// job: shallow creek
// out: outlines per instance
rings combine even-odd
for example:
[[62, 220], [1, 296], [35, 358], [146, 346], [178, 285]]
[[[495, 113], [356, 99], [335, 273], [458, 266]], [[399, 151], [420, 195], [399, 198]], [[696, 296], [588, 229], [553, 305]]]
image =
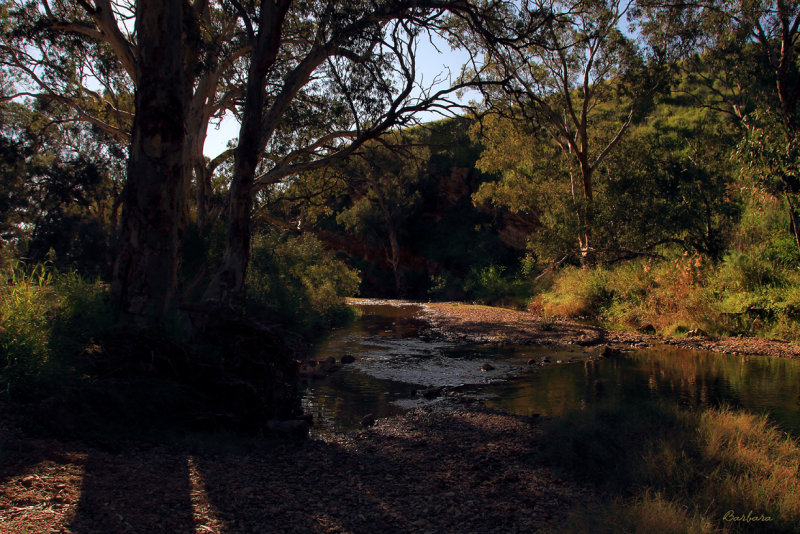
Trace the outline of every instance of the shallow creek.
[[358, 429], [361, 419], [368, 414], [383, 418], [418, 406], [450, 401], [454, 398], [471, 398], [491, 407], [522, 415], [559, 415], [591, 405], [666, 401], [688, 406], [715, 406], [723, 404], [771, 414], [773, 421], [796, 436], [800, 436], [800, 360], [751, 356], [731, 356], [664, 346], [625, 352], [617, 356], [595, 359], [598, 348], [479, 345], [446, 341], [432, 334], [420, 305], [368, 301], [358, 306], [362, 317], [345, 328], [335, 331], [315, 347], [313, 358], [320, 361], [332, 356], [339, 362], [342, 356], [351, 355], [356, 361], [338, 367], [325, 377], [308, 380], [302, 391], [304, 409], [315, 417], [314, 434]]

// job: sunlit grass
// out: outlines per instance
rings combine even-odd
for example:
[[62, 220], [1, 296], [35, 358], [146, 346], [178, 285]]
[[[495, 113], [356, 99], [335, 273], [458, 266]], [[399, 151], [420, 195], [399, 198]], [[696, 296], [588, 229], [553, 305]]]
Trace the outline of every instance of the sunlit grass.
[[698, 412], [669, 408], [628, 407], [616, 410], [602, 409], [583, 412], [552, 420], [546, 427], [547, 444], [543, 448], [544, 459], [557, 468], [597, 485], [607, 497], [598, 505], [572, 511], [564, 528], [564, 532], [730, 532], [751, 531], [756, 522], [759, 532], [795, 532], [800, 520], [800, 445], [763, 416], [727, 408], [708, 409]]

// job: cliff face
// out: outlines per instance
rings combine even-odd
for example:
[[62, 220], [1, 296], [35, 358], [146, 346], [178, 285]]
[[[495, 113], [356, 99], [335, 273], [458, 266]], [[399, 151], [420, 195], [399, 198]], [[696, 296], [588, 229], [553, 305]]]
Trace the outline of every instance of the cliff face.
[[496, 214], [498, 236], [506, 245], [517, 250], [525, 250], [527, 242], [527, 238], [534, 230], [540, 226], [540, 222], [535, 215], [523, 214], [516, 214], [505, 211]]

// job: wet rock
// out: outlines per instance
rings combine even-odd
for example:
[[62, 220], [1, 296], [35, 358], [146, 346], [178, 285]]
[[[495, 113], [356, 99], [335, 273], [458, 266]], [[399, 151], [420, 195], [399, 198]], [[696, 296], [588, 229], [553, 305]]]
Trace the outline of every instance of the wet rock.
[[609, 357], [613, 357], [621, 355], [622, 351], [616, 348], [611, 347], [607, 345], [600, 346], [599, 353], [598, 351], [599, 356], [608, 358]]
[[370, 413], [366, 415], [361, 419], [360, 424], [365, 427], [369, 427], [374, 426], [376, 420], [374, 415]]
[[431, 387], [418, 392], [423, 398], [428, 399], [433, 399], [438, 397], [442, 395], [444, 388], [442, 387]]
[[304, 419], [299, 419], [282, 421], [277, 419], [272, 419], [267, 422], [267, 427], [270, 431], [281, 434], [304, 437], [308, 435], [310, 426], [309, 422]]
[[697, 328], [698, 329], [689, 330], [686, 334], [687, 337], [708, 337], [707, 333], [701, 329]]
[[341, 364], [349, 364], [355, 362], [355, 358], [351, 355], [347, 354], [342, 356], [340, 360]]
[[643, 325], [637, 329], [638, 332], [644, 334], [652, 335], [656, 334], [656, 330], [654, 326], [653, 325], [648, 323], [648, 324]]
[[527, 360], [527, 365], [532, 366], [537, 364], [535, 358], [531, 358]]
[[543, 359], [542, 357], [541, 363], [545, 364], [550, 363], [551, 363], [551, 359], [548, 357], [544, 357]]
[[326, 376], [325, 372], [322, 368], [316, 367], [310, 367], [307, 363], [300, 366], [298, 373], [299, 378], [307, 380], [310, 379], [322, 378]]
[[332, 368], [336, 365], [336, 360], [333, 356], [329, 356], [319, 362], [319, 367], [323, 370], [328, 370]]
[[555, 362], [558, 364], [560, 364], [564, 362], [560, 359]]
[[483, 363], [480, 370], [485, 372], [487, 371], [491, 371], [495, 369], [496, 368], [489, 363]]

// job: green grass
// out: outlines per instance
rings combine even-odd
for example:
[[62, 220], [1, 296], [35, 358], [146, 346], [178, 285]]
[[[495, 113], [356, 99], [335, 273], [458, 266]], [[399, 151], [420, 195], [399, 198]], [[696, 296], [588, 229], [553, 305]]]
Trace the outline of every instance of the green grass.
[[45, 395], [58, 383], [66, 383], [74, 377], [71, 369], [76, 355], [82, 353], [94, 344], [94, 339], [104, 334], [112, 325], [113, 315], [106, 297], [107, 289], [102, 283], [88, 281], [73, 273], [59, 274], [40, 264], [30, 268], [19, 265], [0, 274], [0, 369], [0, 395], [7, 400], [27, 400]]

